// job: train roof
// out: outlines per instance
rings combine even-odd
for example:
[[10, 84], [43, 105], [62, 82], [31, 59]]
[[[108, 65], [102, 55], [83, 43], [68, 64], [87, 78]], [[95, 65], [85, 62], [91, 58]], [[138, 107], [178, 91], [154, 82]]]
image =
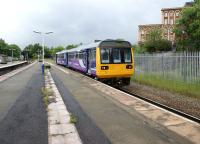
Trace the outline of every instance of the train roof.
[[96, 47], [98, 47], [100, 43], [100, 41], [98, 42], [96, 42], [88, 44], [81, 45], [75, 48], [67, 50], [63, 50], [59, 52], [58, 52], [55, 54], [60, 54], [64, 53], [78, 51], [76, 52], [86, 49], [90, 49]]
[[[105, 42], [108, 42], [106, 43], [110, 42], [110, 44], [111, 47], [111, 43], [117, 42], [120, 43], [127, 44], [124, 46], [131, 47], [131, 45], [128, 41], [124, 41], [112, 40], [105, 40], [103, 41], [94, 42], [89, 44], [81, 45], [75, 48], [68, 50], [64, 50], [56, 53], [56, 54], [60, 54], [70, 52], [77, 52], [87, 49], [91, 49], [96, 47], [105, 46], [104, 41]], [[105, 45], [107, 46], [109, 46], [109, 45]]]
[[65, 53], [69, 50], [63, 50], [58, 52], [55, 54], [60, 54]]

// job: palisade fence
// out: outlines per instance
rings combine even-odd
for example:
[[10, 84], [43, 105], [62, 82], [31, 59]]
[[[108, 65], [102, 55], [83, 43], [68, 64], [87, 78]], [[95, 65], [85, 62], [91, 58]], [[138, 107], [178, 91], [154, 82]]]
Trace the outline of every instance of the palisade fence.
[[174, 52], [171, 52], [167, 53], [161, 53], [141, 54], [135, 54], [135, 71], [136, 77], [139, 73], [139, 75], [146, 74], [151, 74], [163, 77], [164, 78], [170, 79], [177, 80], [194, 83], [200, 83], [200, 52], [180, 52], [172, 53]]

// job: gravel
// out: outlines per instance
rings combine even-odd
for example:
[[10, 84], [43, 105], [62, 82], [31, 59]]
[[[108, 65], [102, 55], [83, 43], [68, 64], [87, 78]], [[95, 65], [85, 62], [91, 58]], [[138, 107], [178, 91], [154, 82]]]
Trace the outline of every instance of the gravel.
[[182, 95], [177, 94], [162, 90], [149, 86], [143, 85], [136, 83], [132, 82], [129, 86], [124, 87], [125, 90], [129, 90], [128, 91], [150, 99], [160, 103], [176, 109], [184, 112], [193, 116], [200, 118], [200, 100], [196, 98], [193, 98]]

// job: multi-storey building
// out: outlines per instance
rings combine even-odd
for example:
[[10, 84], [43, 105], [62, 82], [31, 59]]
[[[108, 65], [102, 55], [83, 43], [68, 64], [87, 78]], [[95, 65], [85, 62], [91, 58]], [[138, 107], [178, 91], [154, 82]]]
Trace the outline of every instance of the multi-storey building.
[[173, 44], [175, 39], [175, 34], [173, 32], [174, 27], [177, 20], [178, 19], [180, 18], [180, 15], [182, 8], [178, 7], [180, 8], [165, 8], [161, 10], [162, 12], [162, 36], [163, 38], [168, 40], [172, 42]]
[[179, 7], [175, 8], [165, 8], [161, 9], [162, 24], [153, 24], [143, 25], [139, 25], [139, 30], [138, 43], [142, 43], [146, 41], [148, 37], [150, 31], [152, 31], [154, 29], [159, 29], [161, 32], [162, 38], [171, 41], [172, 43], [173, 44], [175, 40], [175, 34], [173, 33], [173, 29], [175, 25], [176, 21], [176, 20], [180, 18], [180, 14], [182, 10], [183, 7]]

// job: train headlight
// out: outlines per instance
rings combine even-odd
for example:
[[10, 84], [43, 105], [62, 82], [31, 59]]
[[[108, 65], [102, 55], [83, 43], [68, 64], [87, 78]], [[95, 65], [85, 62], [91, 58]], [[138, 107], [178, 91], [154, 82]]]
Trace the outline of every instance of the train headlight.
[[101, 66], [101, 70], [108, 70], [110, 68], [107, 66]]
[[132, 69], [134, 67], [131, 65], [126, 65], [126, 69]]

